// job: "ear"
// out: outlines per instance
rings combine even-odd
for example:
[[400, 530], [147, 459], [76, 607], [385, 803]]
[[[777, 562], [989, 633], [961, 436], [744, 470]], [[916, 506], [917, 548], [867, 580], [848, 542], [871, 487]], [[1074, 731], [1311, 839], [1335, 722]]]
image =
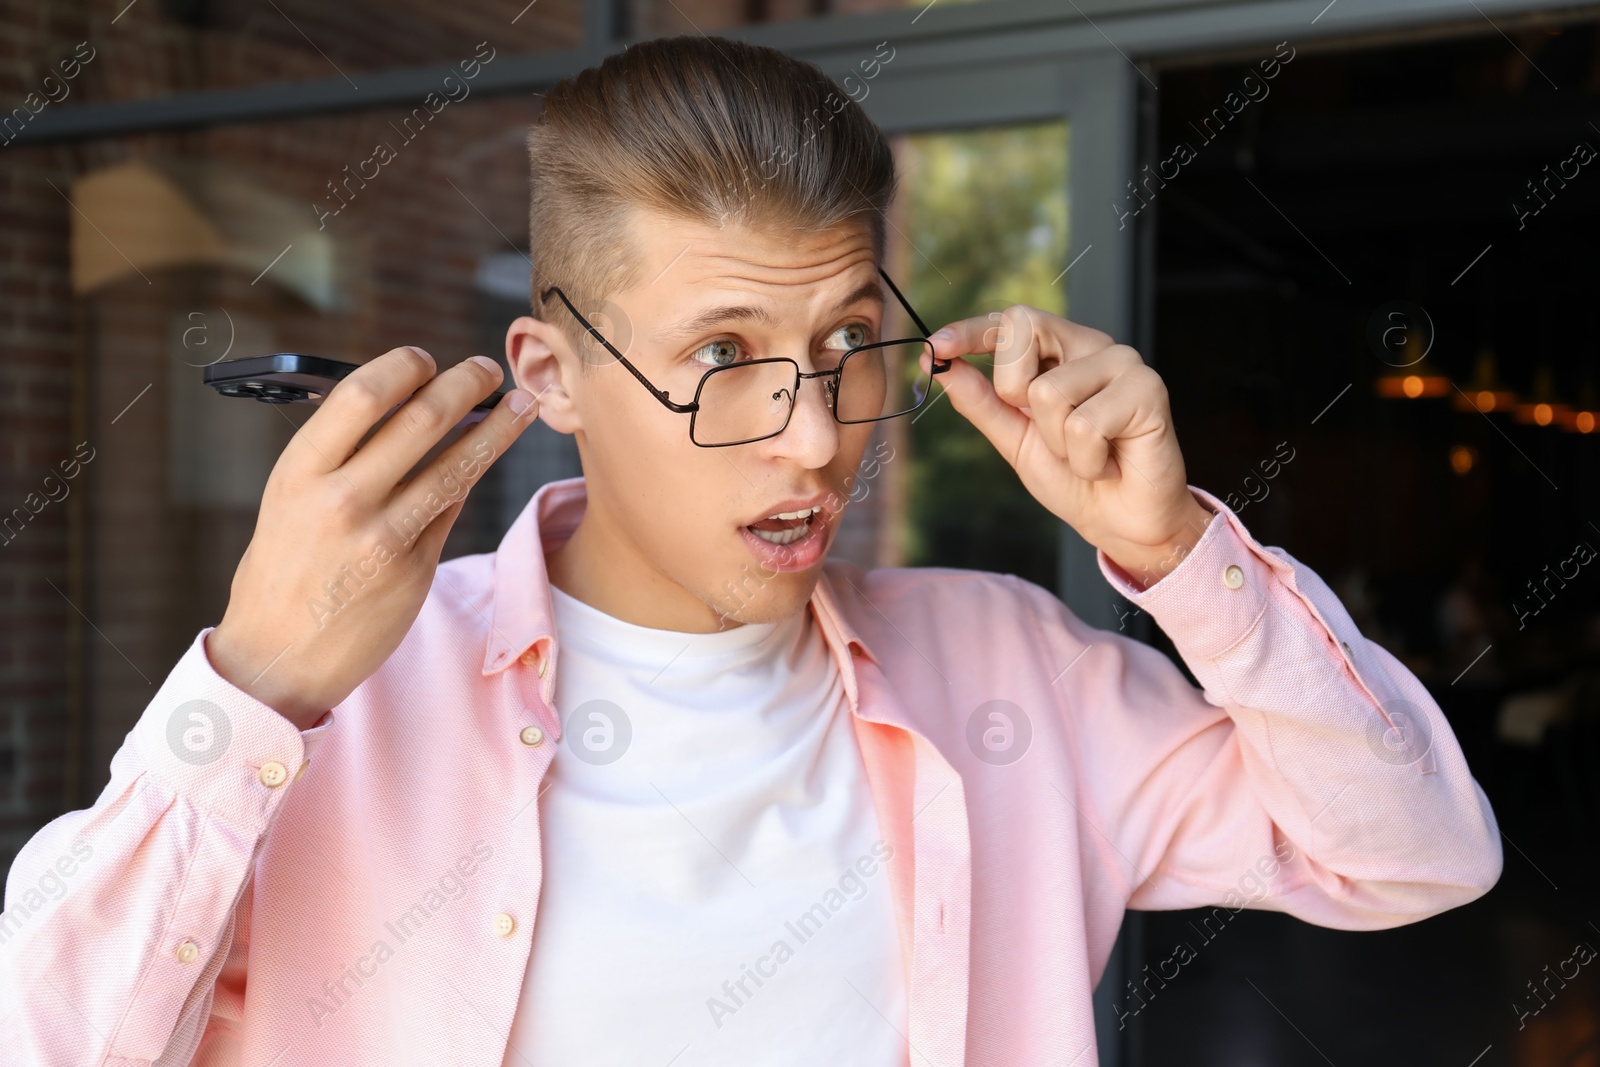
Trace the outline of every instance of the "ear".
[[577, 408], [567, 388], [567, 368], [576, 368], [576, 359], [567, 349], [565, 338], [556, 326], [529, 316], [521, 316], [511, 323], [506, 334], [506, 358], [516, 385], [539, 397], [539, 420], [558, 432], [571, 434], [582, 427]]

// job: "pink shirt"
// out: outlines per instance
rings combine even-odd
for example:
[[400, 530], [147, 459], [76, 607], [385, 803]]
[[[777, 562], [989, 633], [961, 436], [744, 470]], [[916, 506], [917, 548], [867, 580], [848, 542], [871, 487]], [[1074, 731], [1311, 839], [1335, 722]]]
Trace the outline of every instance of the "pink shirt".
[[[1278, 548], [1263, 548], [1215, 496], [1193, 490], [1217, 515], [1192, 553], [1150, 589], [1138, 592], [1102, 553], [1098, 563], [1115, 588], [1166, 630], [1203, 690], [1154, 648], [1080, 622], [1052, 593], [1013, 576], [942, 568], [868, 570], [830, 559], [810, 603], [843, 676], [857, 738], [892, 858], [886, 864], [908, 976], [907, 1056], [919, 1066], [1095, 1063], [1091, 998], [1125, 911], [1218, 905], [1217, 923], [1247, 905], [1342, 929], [1385, 929], [1477, 899], [1497, 881], [1502, 859], [1495, 819], [1435, 701], [1395, 657], [1362, 637], [1321, 578]], [[572, 534], [586, 503], [582, 478], [542, 486], [495, 552], [443, 564], [419, 618], [386, 664], [314, 727], [303, 732], [214, 673], [198, 635], [113, 758], [110, 781], [92, 808], [61, 816], [29, 840], [8, 875], [0, 940], [0, 1064], [338, 1066], [368, 1062], [500, 1066], [529, 955], [542, 872], [537, 797], [562, 727], [551, 705], [556, 650], [543, 554]]]

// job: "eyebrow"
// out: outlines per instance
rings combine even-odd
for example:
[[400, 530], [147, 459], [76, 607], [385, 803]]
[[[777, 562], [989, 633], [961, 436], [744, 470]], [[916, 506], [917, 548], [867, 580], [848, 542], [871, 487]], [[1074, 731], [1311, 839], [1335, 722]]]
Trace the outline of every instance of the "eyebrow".
[[[667, 344], [728, 323], [737, 322], [755, 322], [768, 327], [774, 326], [774, 320], [767, 308], [750, 305], [727, 305], [708, 309], [657, 334], [654, 339], [657, 343]], [[860, 301], [870, 299], [882, 307], [886, 302], [878, 281], [874, 279], [860, 284], [840, 301], [828, 314], [839, 314]]]

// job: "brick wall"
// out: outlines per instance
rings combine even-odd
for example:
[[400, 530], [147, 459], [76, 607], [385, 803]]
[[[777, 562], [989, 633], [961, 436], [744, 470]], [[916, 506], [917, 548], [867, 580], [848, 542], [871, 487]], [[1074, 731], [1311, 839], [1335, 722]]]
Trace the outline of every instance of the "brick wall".
[[[0, 145], [0, 517], [24, 503], [80, 441], [94, 450], [61, 501], [45, 504], [0, 551], [0, 870], [39, 826], [61, 812], [89, 804], [105, 783], [109, 758], [196, 631], [220, 619], [233, 570], [253, 528], [259, 486], [302, 413], [220, 399], [197, 384], [199, 366], [220, 354], [218, 348], [186, 347], [186, 327], [200, 324], [215, 341], [225, 321], [246, 352], [296, 350], [360, 362], [404, 342], [422, 344], [446, 366], [478, 351], [499, 358], [506, 322], [522, 310], [474, 289], [478, 262], [526, 246], [525, 128], [537, 115], [537, 97], [528, 94], [452, 102], [409, 141], [398, 131], [412, 105], [328, 116], [103, 139], [60, 146]], [[575, 46], [582, 25], [579, 0], [541, 0], [518, 12], [499, 0], [329, 5], [302, 0], [267, 6], [235, 0], [57, 3], [44, 12], [21, 0], [0, 0], [0, 109], [19, 104], [83, 41], [94, 49], [60, 104], [136, 99], [212, 88], [346, 76], [356, 88], [374, 68], [464, 61], [486, 39], [504, 57]], [[88, 294], [70, 291], [72, 241], [121, 270], [123, 219], [80, 215], [66, 200], [76, 178], [131, 161], [203, 161], [258, 188], [262, 219], [285, 203], [304, 220], [282, 243], [331, 242], [337, 305], [321, 309], [287, 283], [267, 233], [253, 259], [223, 265], [133, 266]], [[488, 551], [539, 481], [577, 471], [570, 441], [552, 433], [529, 433], [494, 483], [473, 493], [445, 553]], [[836, 552], [865, 562], [896, 557], [883, 539], [882, 508], [892, 507], [905, 464], [889, 465], [849, 516]], [[713, 31], [749, 16], [743, 0], [676, 0], [676, 4], [635, 4], [636, 24], [658, 33]], [[315, 203], [334, 208], [326, 183], [340, 180], [382, 140], [396, 155], [317, 231]], [[769, 18], [801, 17], [809, 5], [773, 3]], [[205, 11], [205, 26], [184, 22], [190, 10]]]
[[[418, 342], [449, 364], [481, 349], [472, 281], [477, 258], [526, 241], [526, 182], [520, 130], [537, 114], [535, 98], [453, 102], [404, 147], [393, 130], [410, 108], [41, 147], [0, 145], [0, 518], [24, 507], [0, 545], [0, 870], [45, 820], [90, 802], [105, 782], [108, 759], [196, 629], [219, 619], [233, 568], [254, 524], [254, 508], [180, 501], [173, 484], [174, 385], [187, 383], [175, 361], [204, 363], [210, 356], [174, 344], [174, 321], [191, 310], [267, 324], [274, 346], [362, 360], [401, 343]], [[168, 16], [186, 5], [98, 3], [37, 4], [0, 0], [0, 110], [21, 105], [82, 41], [94, 50], [58, 103], [131, 99], [238, 84], [326, 77], [335, 67], [357, 81], [374, 67], [467, 60], [480, 40], [493, 40], [497, 55], [572, 47], [582, 22], [577, 0], [541, 0], [512, 26], [502, 3], [455, 3], [450, 11], [391, 4], [351, 19], [355, 5], [279, 4], [287, 19], [260, 5], [209, 4], [214, 29], [198, 30]], [[368, 156], [379, 137], [395, 143], [399, 155], [331, 221], [342, 306], [326, 313], [244, 266], [135, 271], [89, 295], [74, 297], [69, 279], [73, 209], [66, 198], [76, 177], [130, 159], [207, 159], [236, 168], [300, 207], [308, 223], [342, 168]], [[452, 537], [451, 554], [491, 548], [498, 535], [500, 512], [474, 497]], [[95, 451], [60, 500], [42, 504], [43, 479], [85, 439]], [[256, 439], [274, 454], [293, 429], [277, 410], [206, 397], [230, 407], [230, 418], [281, 423]]]
[[[76, 484], [44, 481], [71, 454], [82, 417], [76, 408], [74, 310], [68, 287], [66, 236], [70, 206], [50, 184], [64, 190], [76, 167], [72, 149], [0, 147], [0, 424], [0, 518], [13, 520], [0, 531], [0, 866], [9, 865], [10, 856], [43, 820], [59, 812], [72, 781], [80, 698], [78, 680], [69, 669], [81, 625], [67, 598], [82, 603], [82, 571], [72, 565], [69, 547], [79, 526], [83, 497]], [[9, 1], [0, 5], [0, 102], [19, 107], [85, 35], [82, 15], [70, 5], [49, 8]]]

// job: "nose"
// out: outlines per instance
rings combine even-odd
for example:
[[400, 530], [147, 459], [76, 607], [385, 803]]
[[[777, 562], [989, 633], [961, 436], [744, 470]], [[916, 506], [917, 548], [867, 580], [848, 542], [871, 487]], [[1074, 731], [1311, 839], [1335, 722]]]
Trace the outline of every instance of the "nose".
[[811, 470], [822, 467], [832, 460], [839, 447], [839, 426], [833, 414], [833, 402], [837, 384], [837, 376], [826, 375], [815, 378], [802, 378], [789, 421], [782, 432], [762, 442], [769, 456], [793, 459]]

